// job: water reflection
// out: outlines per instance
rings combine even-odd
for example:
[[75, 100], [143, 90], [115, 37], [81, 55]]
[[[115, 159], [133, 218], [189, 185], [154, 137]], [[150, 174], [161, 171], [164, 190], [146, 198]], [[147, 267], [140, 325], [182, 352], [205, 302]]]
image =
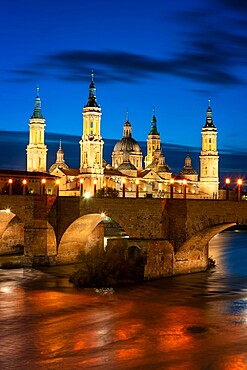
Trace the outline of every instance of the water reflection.
[[247, 369], [247, 275], [246, 264], [242, 265], [240, 261], [247, 261], [247, 234], [223, 233], [212, 241], [209, 252], [217, 261], [217, 268], [207, 272], [150, 282], [141, 286], [123, 287], [108, 295], [96, 294], [93, 289], [77, 290], [69, 284], [65, 271], [52, 269], [43, 271], [27, 270], [0, 271], [0, 329], [0, 369], [79, 369], [133, 369], [204, 370], [213, 369]]

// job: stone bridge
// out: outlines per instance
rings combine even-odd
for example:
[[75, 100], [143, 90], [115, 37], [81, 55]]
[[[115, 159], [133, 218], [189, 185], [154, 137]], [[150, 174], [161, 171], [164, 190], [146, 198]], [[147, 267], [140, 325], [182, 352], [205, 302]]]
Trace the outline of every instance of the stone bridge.
[[0, 255], [12, 252], [16, 245], [24, 245], [22, 261], [24, 265], [63, 264], [76, 262], [79, 251], [99, 247], [104, 248], [104, 223], [102, 222], [106, 215], [119, 224], [128, 233], [128, 238], [115, 237], [107, 240], [107, 249], [119, 249], [124, 253], [131, 247], [138, 248], [145, 257], [145, 278], [148, 279], [206, 270], [208, 263], [208, 244], [211, 238], [221, 231], [235, 224], [247, 224], [247, 202], [238, 202], [218, 200], [151, 199], [131, 199], [125, 198], [109, 199], [72, 197], [0, 195]]

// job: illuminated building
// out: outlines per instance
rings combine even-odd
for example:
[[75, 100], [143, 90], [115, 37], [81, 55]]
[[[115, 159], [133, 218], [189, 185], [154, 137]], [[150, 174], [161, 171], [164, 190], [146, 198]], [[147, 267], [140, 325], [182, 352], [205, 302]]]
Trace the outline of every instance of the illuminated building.
[[47, 151], [47, 147], [44, 143], [45, 120], [42, 114], [41, 107], [41, 100], [39, 96], [39, 88], [37, 88], [37, 94], [35, 100], [35, 105], [33, 114], [30, 118], [29, 129], [29, 143], [26, 148], [27, 158], [27, 171], [46, 172]]
[[206, 122], [202, 129], [202, 148], [200, 158], [200, 189], [208, 194], [212, 198], [218, 199], [219, 178], [218, 169], [219, 157], [217, 149], [217, 129], [213, 122], [212, 115], [212, 110], [210, 106], [210, 99], [209, 104], [207, 110], [206, 118]]

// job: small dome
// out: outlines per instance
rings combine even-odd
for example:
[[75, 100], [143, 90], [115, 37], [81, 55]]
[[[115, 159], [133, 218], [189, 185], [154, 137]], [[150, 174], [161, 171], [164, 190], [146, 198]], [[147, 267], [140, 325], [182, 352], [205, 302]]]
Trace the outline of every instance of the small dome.
[[183, 177], [184, 175], [186, 178], [186, 175], [198, 175], [197, 171], [192, 168], [185, 168], [178, 174]]
[[158, 172], [166, 172], [170, 173], [172, 172], [170, 167], [165, 163], [163, 164], [158, 166]]
[[131, 137], [125, 137], [123, 138], [117, 142], [113, 150], [115, 152], [121, 151], [136, 152], [141, 152], [140, 146], [139, 145], [136, 141], [136, 140]]
[[137, 170], [135, 166], [131, 163], [129, 162], [131, 161], [128, 161], [121, 163], [118, 168], [119, 171], [124, 170]]

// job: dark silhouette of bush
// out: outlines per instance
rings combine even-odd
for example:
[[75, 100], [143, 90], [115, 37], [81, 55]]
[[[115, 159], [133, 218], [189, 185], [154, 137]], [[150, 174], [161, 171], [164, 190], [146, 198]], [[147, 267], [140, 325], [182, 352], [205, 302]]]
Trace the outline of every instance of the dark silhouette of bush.
[[127, 258], [115, 251], [105, 251], [99, 248], [95, 248], [87, 252], [81, 252], [79, 258], [81, 262], [81, 268], [78, 270], [71, 276], [70, 280], [76, 287], [109, 287], [118, 284], [143, 281], [144, 277], [144, 269], [143, 260], [134, 260]]

